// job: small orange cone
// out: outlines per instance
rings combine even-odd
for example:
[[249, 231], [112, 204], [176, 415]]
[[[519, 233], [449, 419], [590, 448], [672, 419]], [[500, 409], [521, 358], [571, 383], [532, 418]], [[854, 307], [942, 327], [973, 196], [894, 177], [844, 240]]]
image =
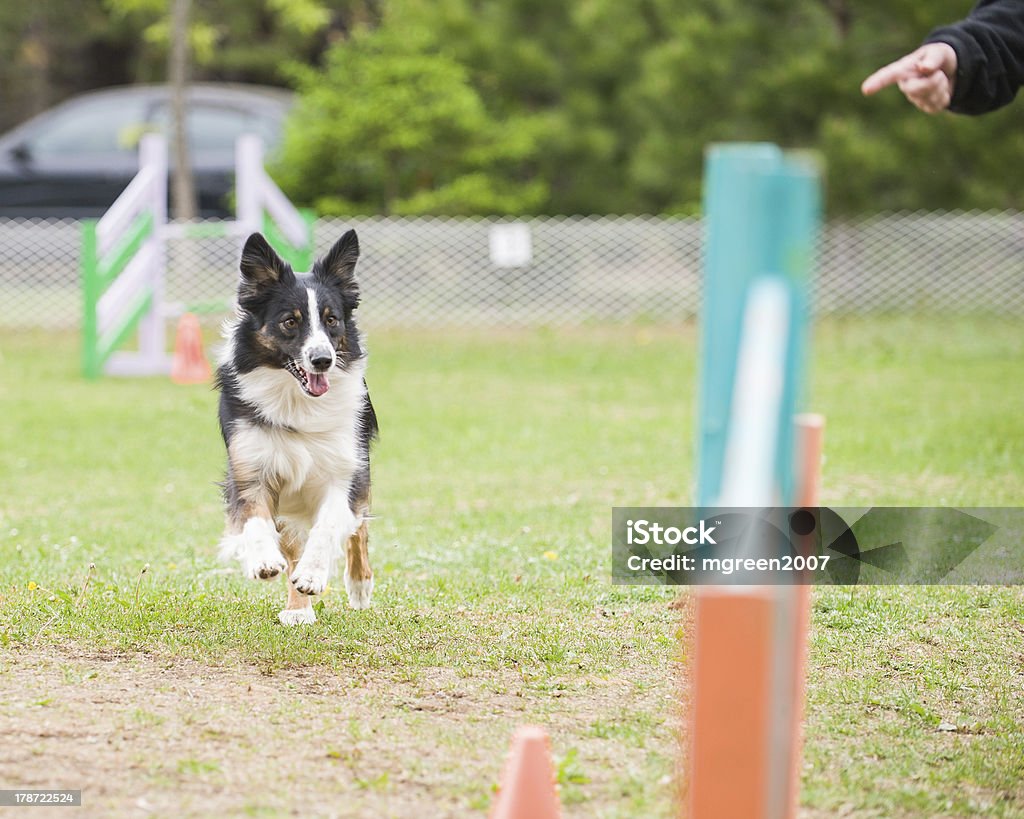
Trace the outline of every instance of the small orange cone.
[[520, 726], [513, 737], [511, 750], [490, 815], [490, 819], [559, 819], [561, 814], [554, 769], [551, 758], [548, 738], [544, 729], [538, 726]]
[[194, 384], [209, 381], [211, 374], [211, 370], [203, 352], [200, 326], [197, 316], [191, 313], [186, 313], [181, 316], [177, 327], [171, 377], [174, 382], [180, 384]]

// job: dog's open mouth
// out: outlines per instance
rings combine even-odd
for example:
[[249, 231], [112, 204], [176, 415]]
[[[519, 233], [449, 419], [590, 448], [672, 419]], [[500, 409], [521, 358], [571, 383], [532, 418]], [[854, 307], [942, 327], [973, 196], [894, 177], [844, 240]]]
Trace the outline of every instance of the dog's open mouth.
[[284, 368], [294, 376], [305, 393], [313, 397], [320, 397], [329, 390], [330, 386], [327, 374], [308, 371], [293, 359], [289, 359]]

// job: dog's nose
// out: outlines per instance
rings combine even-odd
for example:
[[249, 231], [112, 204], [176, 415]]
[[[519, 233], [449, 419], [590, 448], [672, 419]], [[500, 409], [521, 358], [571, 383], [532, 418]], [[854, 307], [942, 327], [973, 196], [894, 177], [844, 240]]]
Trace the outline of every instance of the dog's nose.
[[310, 356], [310, 362], [313, 368], [318, 371], [324, 371], [330, 368], [333, 363], [333, 357], [328, 349], [318, 349], [313, 351]]

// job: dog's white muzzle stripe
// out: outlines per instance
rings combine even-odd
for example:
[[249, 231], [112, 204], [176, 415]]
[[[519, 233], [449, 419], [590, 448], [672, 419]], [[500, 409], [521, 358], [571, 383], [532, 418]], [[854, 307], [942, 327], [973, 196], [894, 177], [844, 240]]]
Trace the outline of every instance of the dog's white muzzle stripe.
[[309, 335], [302, 349], [302, 363], [308, 372], [314, 372], [319, 370], [314, 368], [312, 362], [317, 359], [330, 357], [331, 361], [329, 369], [333, 367], [336, 362], [335, 352], [322, 323], [316, 295], [314, 288], [310, 287], [307, 291], [309, 314]]

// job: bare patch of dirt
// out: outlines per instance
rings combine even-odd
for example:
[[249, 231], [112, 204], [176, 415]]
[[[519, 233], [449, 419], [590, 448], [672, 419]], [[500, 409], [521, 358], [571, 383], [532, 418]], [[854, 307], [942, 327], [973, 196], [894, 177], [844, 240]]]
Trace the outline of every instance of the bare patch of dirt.
[[[650, 759], [673, 757], [673, 674], [669, 671], [640, 680], [638, 671], [611, 679], [547, 681], [543, 691], [529, 686], [517, 672], [506, 671], [466, 678], [444, 669], [353, 677], [313, 667], [282, 670], [269, 675], [251, 667], [213, 667], [181, 658], [51, 650], [0, 653], [0, 716], [5, 741], [0, 746], [0, 788], [82, 788], [83, 805], [74, 816], [466, 816], [486, 812], [515, 726], [533, 721], [547, 726], [556, 758], [574, 751], [569, 783], [563, 790], [566, 816], [587, 816], [616, 805], [625, 816], [637, 795], [629, 783]], [[671, 812], [667, 781], [655, 786], [664, 791], [665, 813]], [[68, 817], [67, 807], [53, 814]], [[38, 807], [32, 816], [48, 815]]]

